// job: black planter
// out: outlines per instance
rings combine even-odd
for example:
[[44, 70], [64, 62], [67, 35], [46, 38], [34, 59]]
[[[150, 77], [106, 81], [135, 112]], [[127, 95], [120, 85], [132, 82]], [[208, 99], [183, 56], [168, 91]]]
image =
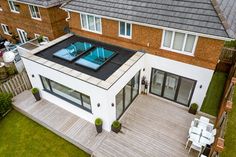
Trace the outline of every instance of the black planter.
[[95, 125], [96, 127], [97, 133], [101, 133], [102, 131], [102, 125]]
[[190, 107], [189, 109], [189, 113], [196, 115], [197, 111], [198, 110], [195, 110]]
[[41, 98], [39, 93], [40, 92], [36, 93], [33, 94], [36, 100], [37, 101], [41, 100]]
[[121, 129], [121, 123], [120, 126], [117, 128], [113, 127], [113, 125], [111, 125], [111, 130], [116, 133], [119, 133]]

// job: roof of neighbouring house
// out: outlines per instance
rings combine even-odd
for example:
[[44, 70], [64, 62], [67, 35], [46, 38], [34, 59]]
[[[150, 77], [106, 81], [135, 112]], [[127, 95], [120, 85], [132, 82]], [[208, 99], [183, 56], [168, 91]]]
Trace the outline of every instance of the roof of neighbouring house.
[[63, 3], [67, 2], [69, 0], [16, 0], [17, 2], [26, 3], [37, 5], [42, 7], [46, 7], [46, 8], [55, 6], [60, 5]]
[[[68, 9], [75, 11], [89, 13], [102, 16], [120, 19], [141, 23], [148, 24], [155, 26], [159, 26], [177, 29], [200, 33], [210, 35], [228, 38], [235, 38], [235, 34], [229, 33], [223, 24], [214, 6], [212, 2], [213, 0], [186, 0], [182, 1], [178, 0], [71, 0], [61, 8]], [[235, 6], [235, 0], [217, 0], [225, 3], [228, 1], [228, 5], [225, 14], [227, 15], [229, 10], [236, 9], [231, 7]], [[235, 18], [231, 18], [229, 20], [235, 20]]]
[[220, 18], [228, 34], [231, 38], [236, 38], [236, 1], [234, 0], [212, 0], [213, 4], [215, 7], [216, 11], [217, 11]]

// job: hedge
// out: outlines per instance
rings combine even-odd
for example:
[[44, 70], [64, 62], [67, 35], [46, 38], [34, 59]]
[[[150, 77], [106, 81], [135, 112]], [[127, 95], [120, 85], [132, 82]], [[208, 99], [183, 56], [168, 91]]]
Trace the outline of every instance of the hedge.
[[13, 95], [10, 93], [0, 93], [0, 118], [4, 116], [6, 113], [7, 112], [12, 108], [12, 101]]

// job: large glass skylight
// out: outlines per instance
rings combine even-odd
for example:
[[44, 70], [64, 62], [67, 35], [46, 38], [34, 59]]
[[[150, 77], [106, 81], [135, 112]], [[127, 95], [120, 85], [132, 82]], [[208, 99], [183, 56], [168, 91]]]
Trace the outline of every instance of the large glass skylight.
[[72, 61], [81, 55], [92, 47], [92, 44], [85, 42], [76, 42], [72, 44], [67, 47], [60, 50], [54, 53], [53, 56], [55, 56], [68, 61]]
[[76, 65], [77, 64], [90, 68], [94, 70], [97, 70], [104, 64], [114, 56], [115, 56], [116, 53], [112, 51], [105, 49], [101, 47], [97, 47], [97, 48], [90, 50], [87, 54], [83, 56], [79, 59], [76, 61]]

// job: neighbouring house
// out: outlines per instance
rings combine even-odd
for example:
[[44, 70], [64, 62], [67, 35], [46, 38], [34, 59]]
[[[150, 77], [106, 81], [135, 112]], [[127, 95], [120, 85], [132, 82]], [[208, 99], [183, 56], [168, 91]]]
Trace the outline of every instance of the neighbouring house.
[[161, 0], [151, 1], [146, 0], [140, 1], [123, 0], [121, 1], [109, 0], [105, 1], [97, 0], [71, 0], [60, 7], [68, 13], [67, 21], [69, 22], [70, 33], [56, 39], [45, 45], [28, 52], [20, 46], [18, 49], [22, 55], [23, 61], [33, 86], [40, 89], [42, 97], [46, 99], [92, 123], [98, 117], [102, 118], [104, 122], [104, 129], [109, 131], [112, 122], [122, 116], [136, 97], [143, 91], [151, 95], [169, 100], [187, 108], [193, 103], [197, 103], [201, 107], [204, 98], [219, 58], [225, 40], [229, 40], [235, 38], [235, 34], [229, 33], [222, 21], [211, 0], [181, 1], [170, 0], [166, 1]]
[[67, 13], [59, 8], [62, 3], [67, 0], [40, 0], [42, 1], [36, 0], [0, 0], [0, 23], [1, 27], [0, 31], [0, 35], [5, 38], [12, 42], [16, 43], [21, 42], [19, 43], [24, 43], [27, 41], [36, 37], [43, 36], [43, 40], [52, 40], [61, 36], [65, 34], [64, 30], [68, 25], [65, 19], [67, 17]]

